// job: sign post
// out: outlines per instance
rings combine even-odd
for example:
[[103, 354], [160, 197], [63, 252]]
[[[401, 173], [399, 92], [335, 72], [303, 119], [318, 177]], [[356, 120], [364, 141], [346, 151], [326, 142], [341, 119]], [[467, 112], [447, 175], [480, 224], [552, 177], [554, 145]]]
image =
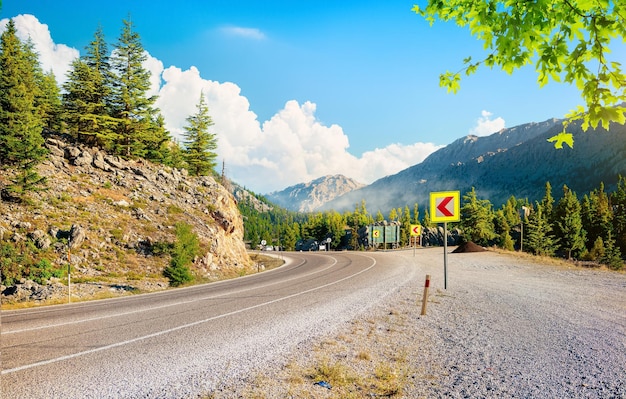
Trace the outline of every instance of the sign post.
[[[422, 231], [422, 226], [419, 224], [411, 224], [410, 227], [410, 235], [413, 246], [414, 251], [413, 252], [413, 256], [415, 256], [415, 249], [417, 246], [417, 239], [422, 236], [421, 235]], [[417, 237], [414, 241], [413, 237]]]
[[460, 219], [460, 191], [448, 191], [444, 192], [430, 192], [430, 203], [431, 221], [437, 223], [444, 222], [444, 235], [443, 239], [444, 247], [444, 289], [447, 289], [447, 222], [458, 222]]
[[68, 304], [72, 303], [71, 302], [71, 232], [70, 230], [70, 235], [68, 238], [68, 254], [67, 252], [68, 258], [68, 267], [67, 271], [68, 275]]

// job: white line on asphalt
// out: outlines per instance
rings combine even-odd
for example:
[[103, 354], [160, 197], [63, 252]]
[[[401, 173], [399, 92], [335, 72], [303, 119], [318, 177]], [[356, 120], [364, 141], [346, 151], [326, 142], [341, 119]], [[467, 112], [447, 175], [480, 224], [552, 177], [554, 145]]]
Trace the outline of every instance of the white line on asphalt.
[[[226, 294], [213, 295], [186, 301], [178, 302], [171, 304], [150, 307], [148, 308], [113, 314], [105, 316], [101, 316], [77, 320], [60, 323], [7, 331], [2, 331], [1, 335], [5, 335], [28, 332], [50, 328], [60, 327], [68, 325], [100, 320], [109, 318], [125, 316], [138, 313], [152, 311], [174, 306], [218, 298], [227, 295], [238, 294], [249, 290], [253, 288], [247, 288], [238, 291], [230, 292]], [[305, 275], [285, 280], [278, 281], [258, 287], [254, 287], [255, 289], [267, 287], [276, 284], [304, 277], [325, 271], [333, 267], [337, 263], [337, 259], [332, 259], [335, 261], [325, 268]]]
[[132, 339], [77, 353], [21, 366], [10, 369], [2, 370], [1, 375], [9, 374], [37, 367], [71, 359], [86, 355], [119, 347], [148, 339], [171, 333], [180, 330], [196, 326], [211, 321], [230, 316], [250, 310], [258, 308], [322, 289], [352, 278], [357, 276], [373, 268], [376, 264], [376, 260], [368, 256], [365, 256], [373, 262], [370, 266], [354, 274], [324, 285], [259, 304], [202, 320], [175, 327]]

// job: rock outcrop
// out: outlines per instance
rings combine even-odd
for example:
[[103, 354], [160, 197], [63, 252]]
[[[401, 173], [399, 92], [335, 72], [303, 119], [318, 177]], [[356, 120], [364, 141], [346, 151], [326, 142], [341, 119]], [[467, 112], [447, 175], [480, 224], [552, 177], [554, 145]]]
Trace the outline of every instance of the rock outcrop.
[[[154, 164], [141, 160], [127, 160], [107, 154], [98, 149], [72, 144], [58, 136], [48, 136], [45, 141], [50, 155], [38, 167], [38, 173], [47, 178], [47, 189], [28, 194], [28, 200], [20, 203], [0, 201], [0, 242], [4, 241], [16, 246], [33, 244], [39, 255], [57, 268], [72, 262], [72, 277], [93, 281], [100, 280], [118, 284], [118, 280], [127, 281], [154, 280], [156, 287], [163, 287], [162, 269], [169, 263], [169, 258], [157, 249], [174, 242], [176, 223], [188, 223], [199, 239], [202, 253], [195, 261], [192, 270], [200, 278], [208, 281], [229, 275], [237, 276], [253, 268], [243, 241], [243, 222], [234, 197], [210, 176], [192, 177], [185, 171]], [[32, 283], [23, 281], [29, 288], [6, 288], [5, 293], [19, 293], [20, 298], [27, 298], [26, 291], [44, 293]], [[8, 183], [12, 177], [5, 170], [0, 173], [0, 188]], [[58, 289], [48, 289], [56, 295]]]

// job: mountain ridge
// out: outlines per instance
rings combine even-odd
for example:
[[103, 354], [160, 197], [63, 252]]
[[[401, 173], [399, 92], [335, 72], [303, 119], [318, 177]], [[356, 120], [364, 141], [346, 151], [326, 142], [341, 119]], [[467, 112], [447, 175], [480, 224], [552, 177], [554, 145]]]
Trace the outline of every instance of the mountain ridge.
[[[340, 212], [351, 210], [364, 199], [369, 210], [375, 212], [379, 210], [385, 214], [393, 208], [408, 206], [418, 203], [422, 209], [428, 207], [429, 192], [457, 190], [463, 194], [474, 187], [478, 195], [491, 201], [496, 207], [512, 196], [519, 198], [527, 198], [532, 202], [543, 197], [546, 182], [550, 182], [554, 190], [560, 190], [564, 184], [581, 195], [598, 187], [601, 181], [609, 189], [614, 187], [620, 174], [626, 174], [626, 125], [612, 124], [610, 131], [600, 128], [583, 131], [579, 123], [569, 124], [568, 131], [574, 135], [575, 143], [573, 148], [556, 149], [547, 139], [559, 133], [563, 128], [562, 120], [552, 118], [542, 122], [532, 122], [504, 129], [487, 136], [466, 135], [429, 155], [425, 160], [395, 174], [383, 177], [370, 184], [348, 190], [315, 207], [308, 203], [309, 209], [318, 211], [335, 210]], [[284, 194], [280, 205], [289, 209], [298, 209], [304, 190], [300, 190], [296, 196]], [[310, 192], [314, 191], [314, 181], [305, 184]], [[288, 193], [301, 185], [297, 185], [279, 192]]]
[[[420, 163], [390, 176], [384, 177], [365, 187], [342, 196], [324, 205], [321, 209], [347, 210], [365, 198], [369, 209], [384, 211], [416, 203], [427, 206], [430, 192], [456, 190], [464, 194], [473, 187], [480, 197], [488, 199], [497, 207], [511, 196], [518, 198], [527, 198], [531, 201], [539, 200], [543, 196], [546, 182], [550, 182], [554, 189], [560, 189], [564, 184], [581, 195], [598, 187], [602, 181], [608, 189], [616, 185], [619, 174], [626, 174], [626, 125], [612, 124], [610, 131], [600, 128], [583, 132], [579, 123], [570, 125], [567, 130], [574, 135], [575, 143], [574, 148], [555, 149], [553, 144], [546, 140], [563, 130], [560, 120], [552, 119], [541, 123], [520, 125], [488, 136], [468, 139], [468, 135], [437, 151]], [[525, 135], [520, 143], [510, 138]], [[507, 140], [509, 145], [502, 146]]]
[[365, 186], [365, 185], [343, 175], [340, 174], [336, 175], [327, 175], [316, 179], [306, 183], [302, 183], [288, 187], [283, 190], [270, 193], [266, 196], [271, 202], [286, 209], [299, 212], [312, 212], [324, 204], [346, 193]]

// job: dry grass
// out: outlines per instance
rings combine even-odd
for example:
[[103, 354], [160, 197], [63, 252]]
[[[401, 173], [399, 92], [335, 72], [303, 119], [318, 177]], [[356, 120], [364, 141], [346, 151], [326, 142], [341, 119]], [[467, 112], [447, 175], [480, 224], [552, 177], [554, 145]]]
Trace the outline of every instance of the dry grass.
[[[251, 378], [247, 386], [243, 388], [232, 387], [228, 392], [221, 392], [219, 396], [208, 396], [204, 398], [291, 398], [350, 399], [375, 397], [392, 398], [402, 398], [409, 386], [414, 383], [420, 371], [416, 369], [415, 360], [419, 356], [420, 338], [417, 334], [417, 329], [411, 327], [411, 319], [416, 316], [419, 309], [411, 300], [403, 301], [402, 309], [396, 308], [371, 315], [370, 317], [352, 322], [334, 336], [327, 336], [305, 348], [298, 349], [298, 354], [291, 355], [284, 366], [275, 370], [268, 370]], [[321, 382], [330, 384], [330, 389], [318, 384]]]

